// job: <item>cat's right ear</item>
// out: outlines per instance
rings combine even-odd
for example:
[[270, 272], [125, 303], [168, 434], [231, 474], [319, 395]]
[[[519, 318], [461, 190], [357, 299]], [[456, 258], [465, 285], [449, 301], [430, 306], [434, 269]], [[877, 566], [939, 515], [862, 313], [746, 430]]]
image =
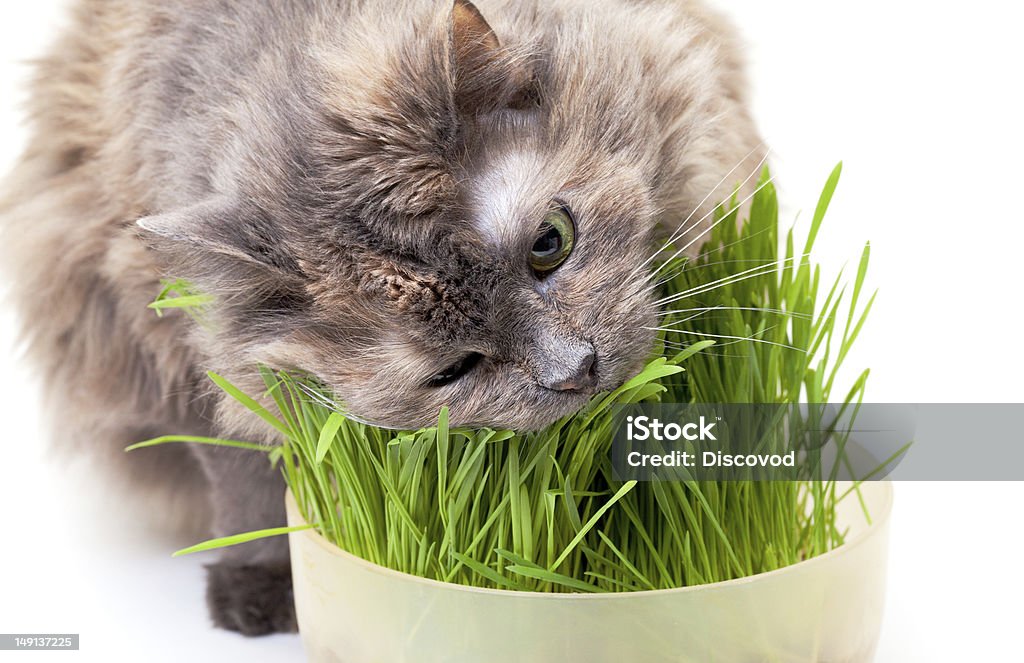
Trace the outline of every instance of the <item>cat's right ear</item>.
[[216, 252], [225, 252], [234, 256], [237, 252], [229, 238], [230, 234], [227, 229], [231, 220], [237, 213], [236, 204], [227, 196], [216, 196], [205, 201], [179, 209], [138, 219], [135, 224], [153, 239], [189, 245], [199, 249], [204, 249]]
[[179, 254], [185, 251], [189, 256], [212, 255], [237, 263], [247, 263], [254, 266], [281, 268], [288, 262], [283, 251], [283, 239], [274, 239], [271, 225], [261, 223], [251, 212], [247, 213], [233, 196], [217, 195], [203, 201], [183, 208], [138, 219], [135, 224], [143, 231], [143, 238], [150, 244]]

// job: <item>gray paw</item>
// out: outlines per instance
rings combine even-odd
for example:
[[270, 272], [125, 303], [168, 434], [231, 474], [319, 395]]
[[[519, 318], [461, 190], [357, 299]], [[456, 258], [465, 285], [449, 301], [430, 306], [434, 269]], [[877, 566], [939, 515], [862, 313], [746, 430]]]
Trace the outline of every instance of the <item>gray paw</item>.
[[207, 601], [212, 620], [217, 627], [238, 632], [249, 637], [281, 632], [295, 632], [297, 628], [294, 607], [290, 566], [286, 563], [270, 565], [253, 565], [222, 562], [207, 566]]

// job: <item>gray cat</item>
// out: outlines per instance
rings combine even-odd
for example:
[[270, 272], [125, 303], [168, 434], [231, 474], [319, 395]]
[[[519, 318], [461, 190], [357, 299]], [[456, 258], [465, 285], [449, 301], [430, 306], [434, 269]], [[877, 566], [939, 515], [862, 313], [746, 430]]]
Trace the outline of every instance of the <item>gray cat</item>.
[[[694, 1], [479, 0], [480, 10], [467, 0], [289, 0], [263, 2], [120, 0], [78, 0], [72, 24], [37, 68], [31, 107], [32, 137], [0, 200], [4, 248], [31, 355], [45, 376], [49, 401], [78, 446], [103, 454], [142, 490], [132, 497], [169, 518], [219, 536], [282, 523], [282, 479], [259, 454], [204, 447], [167, 447], [126, 455], [120, 451], [131, 442], [169, 432], [274, 442], [258, 420], [214, 393], [203, 374], [214, 369], [250, 393], [260, 393], [257, 365], [309, 371], [324, 381], [357, 417], [389, 427], [426, 426], [447, 403], [455, 423], [536, 428], [580, 407], [594, 392], [615, 387], [636, 371], [650, 353], [655, 306], [642, 269], [662, 228], [673, 229], [694, 210], [703, 215], [763, 154], [745, 103], [737, 47], [728, 25]], [[286, 541], [273, 539], [228, 549], [208, 573], [208, 601], [215, 624], [250, 635], [295, 629]], [[216, 299], [203, 326], [178, 313], [158, 318], [146, 306], [160, 289], [160, 276], [181, 277]]]

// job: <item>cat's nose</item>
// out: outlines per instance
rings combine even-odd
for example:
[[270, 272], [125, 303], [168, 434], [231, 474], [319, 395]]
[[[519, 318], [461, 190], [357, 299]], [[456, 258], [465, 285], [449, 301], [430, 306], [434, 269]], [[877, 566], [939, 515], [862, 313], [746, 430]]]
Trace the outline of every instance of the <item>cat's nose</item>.
[[598, 380], [596, 365], [597, 359], [596, 354], [592, 347], [588, 347], [584, 352], [567, 362], [560, 362], [559, 370], [549, 372], [540, 383], [545, 387], [555, 391], [569, 391], [590, 392], [596, 387]]

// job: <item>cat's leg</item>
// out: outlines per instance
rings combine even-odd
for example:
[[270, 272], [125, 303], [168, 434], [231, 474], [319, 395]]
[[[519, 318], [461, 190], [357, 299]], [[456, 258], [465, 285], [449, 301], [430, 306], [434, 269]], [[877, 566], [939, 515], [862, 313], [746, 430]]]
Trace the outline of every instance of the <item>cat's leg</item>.
[[[207, 567], [207, 600], [211, 617], [216, 626], [251, 636], [296, 630], [287, 536], [258, 540], [225, 549], [219, 561]], [[211, 486], [211, 501], [214, 512], [213, 536], [226, 536], [285, 524], [284, 483], [279, 468], [272, 468], [265, 454], [243, 450], [205, 446], [196, 450]]]

